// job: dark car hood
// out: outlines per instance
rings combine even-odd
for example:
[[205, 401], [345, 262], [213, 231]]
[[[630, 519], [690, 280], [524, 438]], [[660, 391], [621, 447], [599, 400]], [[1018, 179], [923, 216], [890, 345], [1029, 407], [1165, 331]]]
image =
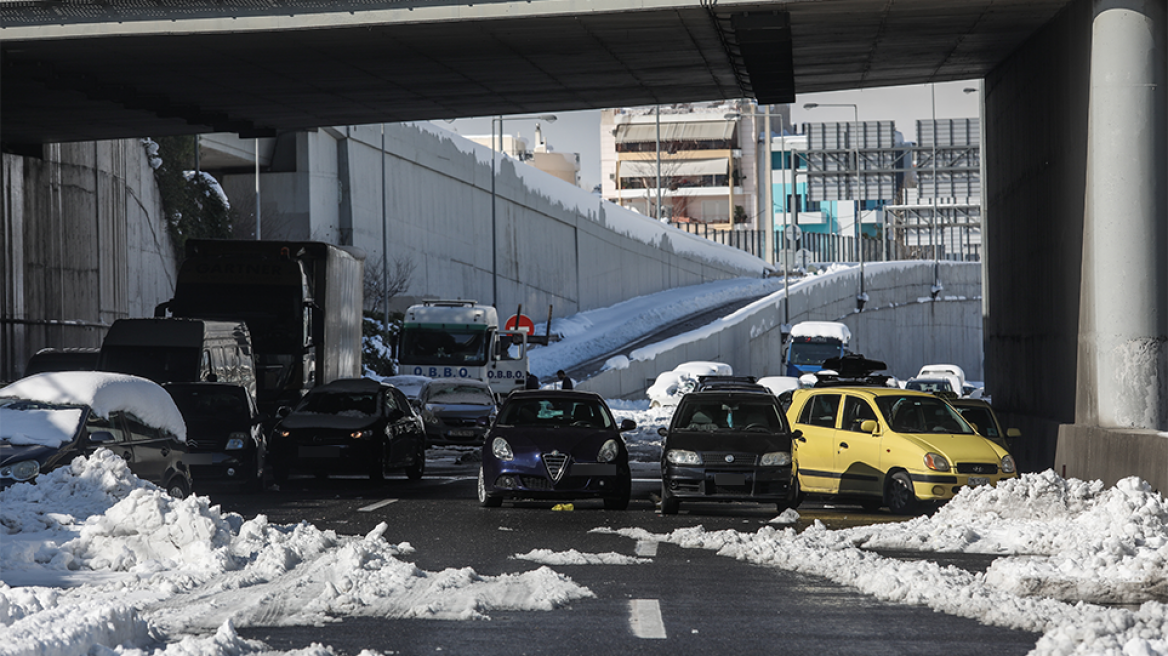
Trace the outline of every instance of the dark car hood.
[[682, 449], [694, 451], [728, 451], [763, 454], [769, 452], [791, 450], [791, 435], [785, 433], [741, 432], [734, 431], [716, 432], [693, 431], [673, 431], [668, 435], [663, 449]]
[[290, 430], [316, 428], [326, 428], [350, 430], [362, 429], [376, 424], [380, 418], [376, 416], [353, 416], [307, 413], [292, 413], [279, 422], [283, 428]]
[[570, 427], [566, 426], [552, 429], [544, 428], [505, 427], [492, 429], [488, 436], [487, 449], [490, 440], [496, 437], [504, 437], [515, 452], [549, 452], [553, 450], [568, 453], [577, 454], [590, 460], [594, 458], [602, 445], [609, 439], [617, 439], [619, 434], [613, 430], [605, 429]]
[[41, 445], [13, 445], [5, 443], [0, 443], [0, 466], [6, 465], [27, 460], [36, 460], [42, 464], [52, 456], [64, 448], [68, 448], [72, 443], [67, 443], [58, 448]]

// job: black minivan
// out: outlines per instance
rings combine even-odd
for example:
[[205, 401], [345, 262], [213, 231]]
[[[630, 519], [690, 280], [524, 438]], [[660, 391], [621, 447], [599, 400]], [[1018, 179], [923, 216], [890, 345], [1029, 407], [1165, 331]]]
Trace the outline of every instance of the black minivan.
[[661, 514], [676, 514], [682, 501], [722, 502], [741, 501], [774, 504], [780, 513], [794, 504], [791, 454], [793, 434], [776, 398], [772, 394], [749, 391], [706, 391], [687, 393], [679, 403], [668, 429], [658, 429], [663, 438]]

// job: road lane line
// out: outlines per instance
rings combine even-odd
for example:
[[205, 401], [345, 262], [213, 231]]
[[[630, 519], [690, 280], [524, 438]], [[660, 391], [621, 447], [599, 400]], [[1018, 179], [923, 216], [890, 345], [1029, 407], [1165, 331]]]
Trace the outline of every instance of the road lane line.
[[631, 630], [635, 636], [644, 639], [663, 639], [667, 638], [662, 618], [658, 600], [652, 599], [634, 599], [629, 602], [630, 617], [629, 621]]
[[636, 543], [635, 552], [636, 556], [649, 557], [655, 557], [657, 554], [658, 546], [658, 542], [654, 540], [641, 540]]
[[360, 512], [370, 512], [396, 502], [399, 499], [384, 499], [384, 500], [362, 507], [357, 510]]

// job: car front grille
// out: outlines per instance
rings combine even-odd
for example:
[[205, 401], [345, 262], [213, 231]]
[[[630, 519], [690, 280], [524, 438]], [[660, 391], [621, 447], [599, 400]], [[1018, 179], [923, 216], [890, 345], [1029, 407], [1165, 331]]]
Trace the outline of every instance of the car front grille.
[[754, 467], [758, 458], [757, 454], [746, 452], [736, 452], [704, 451], [701, 454], [703, 464], [708, 467], [716, 467], [720, 468], [733, 467]]
[[525, 489], [536, 491], [549, 491], [553, 489], [553, 485], [551, 481], [543, 477], [527, 476], [522, 476], [521, 479], [522, 484]]
[[553, 481], [558, 482], [566, 470], [570, 456], [556, 451], [543, 454], [542, 458], [546, 468]]
[[981, 475], [993, 475], [998, 473], [998, 466], [994, 463], [957, 463], [956, 468], [957, 472], [962, 474]]

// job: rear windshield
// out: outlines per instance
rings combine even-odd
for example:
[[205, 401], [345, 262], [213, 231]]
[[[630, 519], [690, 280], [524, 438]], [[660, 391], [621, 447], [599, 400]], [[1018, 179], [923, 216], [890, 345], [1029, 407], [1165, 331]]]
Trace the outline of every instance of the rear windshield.
[[743, 400], [706, 400], [684, 404], [678, 411], [674, 426], [679, 430], [786, 432], [787, 425], [775, 402]]
[[553, 427], [568, 426], [598, 428], [611, 428], [616, 425], [606, 407], [599, 402], [589, 399], [525, 399], [507, 401], [497, 421], [497, 424], [520, 427]]

